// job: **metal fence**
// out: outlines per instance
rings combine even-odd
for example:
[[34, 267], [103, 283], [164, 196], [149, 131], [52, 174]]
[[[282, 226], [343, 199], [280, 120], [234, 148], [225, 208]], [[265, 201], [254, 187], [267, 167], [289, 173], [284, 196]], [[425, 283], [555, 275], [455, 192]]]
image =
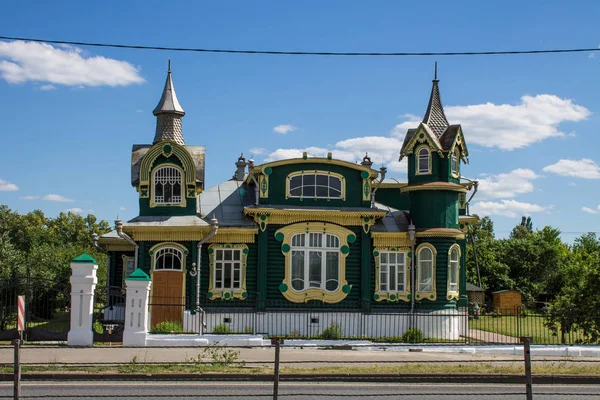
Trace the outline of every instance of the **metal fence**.
[[[120, 353], [115, 361], [93, 359], [74, 361], [71, 355], [62, 360], [58, 352], [54, 361], [31, 360], [41, 358], [28, 356], [29, 361], [21, 364], [21, 352], [39, 352], [45, 350], [33, 346], [21, 349], [18, 339], [14, 344], [14, 363], [5, 362], [0, 365], [5, 371], [10, 368], [14, 373], [0, 374], [0, 380], [14, 380], [14, 399], [39, 397], [28, 387], [29, 392], [21, 391], [20, 379], [35, 380], [88, 381], [81, 388], [73, 387], [71, 393], [66, 393], [56, 384], [56, 390], [45, 384], [44, 395], [54, 398], [127, 397], [171, 398], [176, 397], [211, 398], [296, 398], [300, 396], [311, 396], [317, 398], [367, 398], [389, 396], [396, 398], [421, 398], [427, 395], [469, 396], [522, 395], [527, 399], [533, 399], [534, 388], [537, 394], [551, 394], [560, 388], [562, 396], [597, 397], [597, 389], [582, 390], [584, 384], [600, 385], [599, 362], [596, 357], [564, 358], [533, 357], [529, 338], [523, 337], [521, 353], [473, 357], [465, 353], [433, 358], [420, 352], [376, 351], [354, 352], [342, 351], [306, 351], [285, 345], [281, 339], [276, 339], [270, 348], [215, 346], [196, 348], [199, 355], [190, 357], [190, 348], [178, 352], [173, 351], [166, 361], [154, 361], [154, 355], [145, 353], [148, 359], [139, 359], [135, 355], [128, 363], [123, 356], [124, 350], [114, 349]], [[169, 386], [168, 394], [156, 392], [146, 393], [143, 385], [136, 383], [131, 392], [125, 392], [124, 384], [93, 389], [95, 380], [105, 382], [107, 379], [121, 381], [186, 381], [185, 385]], [[477, 383], [479, 388], [464, 386], [459, 393], [444, 393], [447, 387], [435, 388], [440, 383], [466, 384]], [[336, 392], [341, 382], [352, 384], [356, 393], [342, 395]], [[426, 383], [424, 391], [407, 393], [405, 383]], [[189, 388], [192, 381], [210, 381], [214, 383], [196, 392]], [[214, 381], [229, 382], [252, 381], [263, 385], [215, 385]], [[310, 385], [299, 388], [296, 382], [322, 382], [318, 385]], [[382, 390], [376, 389], [373, 383], [390, 383]], [[8, 390], [0, 391], [0, 398], [8, 397]], [[497, 383], [512, 384], [507, 391]], [[487, 383], [497, 384], [491, 388], [482, 386]], [[164, 352], [166, 348], [155, 348], [156, 352]], [[542, 384], [559, 386], [542, 388]], [[94, 389], [101, 391], [102, 395], [95, 395]], [[133, 348], [127, 354], [137, 354]], [[22, 376], [22, 366], [27, 368]]]

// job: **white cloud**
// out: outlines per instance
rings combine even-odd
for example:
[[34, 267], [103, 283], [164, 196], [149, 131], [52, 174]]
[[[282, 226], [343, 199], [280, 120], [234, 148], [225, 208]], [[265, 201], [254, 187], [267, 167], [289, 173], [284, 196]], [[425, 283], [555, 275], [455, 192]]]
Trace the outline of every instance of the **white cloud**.
[[250, 150], [251, 156], [258, 155], [266, 154], [267, 153], [267, 149], [263, 148], [251, 148]]
[[531, 170], [527, 169], [516, 169], [508, 173], [503, 173], [495, 175], [488, 175], [478, 179], [479, 183], [478, 191], [476, 195], [476, 199], [487, 199], [512, 198], [520, 194], [533, 192], [535, 188], [532, 181], [540, 177]]
[[66, 210], [67, 212], [78, 213], [83, 213], [83, 209], [76, 207], [72, 208], [70, 208]]
[[[404, 140], [406, 134], [408, 129], [416, 129], [422, 121], [422, 118], [415, 115], [409, 114], [405, 114], [401, 116], [407, 120], [397, 125], [392, 129], [391, 134], [394, 137]], [[400, 150], [398, 148], [398, 153]]]
[[328, 152], [331, 151], [333, 158], [353, 162], [360, 162], [367, 152], [373, 163], [373, 168], [377, 169], [381, 165], [386, 166], [390, 171], [398, 173], [406, 173], [407, 168], [405, 159], [401, 162], [397, 161], [402, 142], [395, 138], [376, 136], [353, 138], [338, 142], [330, 149], [318, 147], [309, 147], [302, 149], [298, 148], [288, 149], [278, 149], [271, 153], [266, 157], [265, 161], [272, 161], [293, 158], [301, 158], [303, 151], [307, 152], [308, 157], [326, 157]]
[[60, 195], [54, 194], [48, 194], [41, 199], [43, 200], [61, 202], [72, 202], [75, 200], [70, 199]]
[[553, 206], [546, 206], [546, 207], [535, 204], [520, 202], [513, 200], [501, 200], [501, 202], [479, 202], [473, 205], [470, 210], [472, 213], [481, 216], [496, 215], [508, 217], [514, 217], [526, 215], [530, 215], [532, 213], [549, 211]]
[[574, 160], [560, 159], [557, 163], [544, 167], [543, 171], [558, 174], [556, 175], [575, 177], [587, 179], [600, 179], [600, 166], [596, 164], [592, 159], [585, 159], [578, 160]]
[[[10, 83], [41, 82], [71, 86], [83, 87], [90, 86], [123, 86], [142, 83], [144, 79], [139, 75], [139, 69], [128, 62], [99, 56], [92, 56], [86, 57], [82, 49], [70, 46], [54, 46], [43, 43], [16, 41], [8, 42], [0, 40], [0, 77]], [[48, 87], [53, 85], [43, 85]]]
[[598, 205], [596, 209], [594, 209], [586, 207], [582, 207], [581, 211], [592, 214], [596, 214], [600, 213], [600, 205]]
[[22, 197], [22, 199], [27, 200], [35, 200], [40, 199], [40, 196], [33, 195], [30, 195]]
[[280, 124], [282, 125], [278, 125], [273, 128], [273, 131], [277, 133], [284, 134], [284, 135], [291, 132], [295, 131], [297, 128], [294, 126], [287, 124]]
[[121, 211], [126, 211], [127, 209], [127, 208], [122, 206], [118, 209]]
[[42, 85], [40, 88], [40, 90], [44, 91], [55, 90], [56, 88], [55, 86], [48, 84], [46, 85]]
[[0, 191], [18, 191], [19, 189], [20, 188], [16, 185], [8, 181], [1, 179], [0, 180]]

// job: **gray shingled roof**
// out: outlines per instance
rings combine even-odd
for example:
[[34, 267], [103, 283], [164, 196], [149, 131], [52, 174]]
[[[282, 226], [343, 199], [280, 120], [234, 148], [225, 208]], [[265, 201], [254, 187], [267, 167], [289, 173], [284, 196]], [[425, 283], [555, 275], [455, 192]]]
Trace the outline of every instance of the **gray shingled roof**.
[[448, 127], [449, 125], [443, 109], [438, 84], [439, 80], [434, 79], [428, 107], [422, 122], [429, 126], [429, 127], [437, 137], [441, 137]]
[[371, 230], [374, 232], [408, 232], [409, 221], [406, 215], [406, 211], [397, 210], [391, 207], [379, 203], [374, 204], [380, 211], [389, 211], [384, 217], [380, 219], [372, 226]]
[[255, 197], [254, 187], [250, 187], [243, 181], [231, 179], [203, 191], [198, 197], [198, 212], [200, 216], [206, 220], [213, 218], [218, 218], [220, 226], [237, 227], [257, 227], [253, 219], [245, 216], [243, 212], [244, 207], [254, 205]]
[[162, 113], [166, 113], [177, 114], [182, 116], [186, 114], [185, 113], [177, 98], [173, 83], [169, 63], [169, 68], [165, 84], [161, 98], [159, 102], [153, 111], [153, 113], [155, 116]]
[[207, 222], [197, 216], [137, 216], [123, 225], [125, 226], [160, 226], [167, 227], [190, 226], [198, 226], [196, 227], [210, 226]]
[[[139, 172], [142, 158], [153, 145], [141, 144], [135, 144], [132, 149], [131, 170], [131, 182], [132, 186], [138, 186], [139, 182]], [[203, 184], [205, 175], [205, 146], [185, 146], [186, 149], [190, 154], [193, 160], [196, 170], [196, 182]]]

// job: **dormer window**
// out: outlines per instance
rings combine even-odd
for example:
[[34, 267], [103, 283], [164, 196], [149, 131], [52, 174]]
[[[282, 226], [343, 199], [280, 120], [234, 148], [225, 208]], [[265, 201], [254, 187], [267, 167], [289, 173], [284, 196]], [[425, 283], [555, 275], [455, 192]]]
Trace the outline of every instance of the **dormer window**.
[[431, 174], [431, 155], [429, 149], [425, 147], [418, 150], [417, 157], [417, 174]]
[[178, 168], [171, 166], [164, 166], [156, 169], [154, 173], [153, 183], [154, 185], [154, 204], [161, 205], [169, 205], [173, 204], [178, 205], [182, 203], [182, 173]]
[[453, 151], [451, 158], [451, 170], [452, 176], [456, 178], [457, 177], [459, 176], [459, 162], [458, 155], [454, 152]]
[[292, 198], [301, 198], [344, 199], [345, 190], [344, 183], [344, 178], [340, 175], [323, 171], [302, 171], [304, 172], [289, 174], [287, 181], [287, 197]]

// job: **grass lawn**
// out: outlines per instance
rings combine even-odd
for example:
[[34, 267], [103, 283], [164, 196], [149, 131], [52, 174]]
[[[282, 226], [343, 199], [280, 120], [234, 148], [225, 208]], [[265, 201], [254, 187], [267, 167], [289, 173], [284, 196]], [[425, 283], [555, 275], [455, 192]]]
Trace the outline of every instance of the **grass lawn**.
[[[546, 319], [541, 315], [531, 314], [526, 317], [516, 316], [500, 316], [496, 317], [488, 316], [482, 316], [478, 319], [473, 319], [469, 321], [469, 328], [473, 329], [502, 334], [508, 336], [515, 337], [528, 336], [533, 337], [533, 344], [561, 344], [561, 339], [560, 334], [556, 335], [545, 325]], [[573, 332], [569, 334], [565, 334], [565, 344], [573, 344], [579, 339], [583, 338], [582, 332]]]

